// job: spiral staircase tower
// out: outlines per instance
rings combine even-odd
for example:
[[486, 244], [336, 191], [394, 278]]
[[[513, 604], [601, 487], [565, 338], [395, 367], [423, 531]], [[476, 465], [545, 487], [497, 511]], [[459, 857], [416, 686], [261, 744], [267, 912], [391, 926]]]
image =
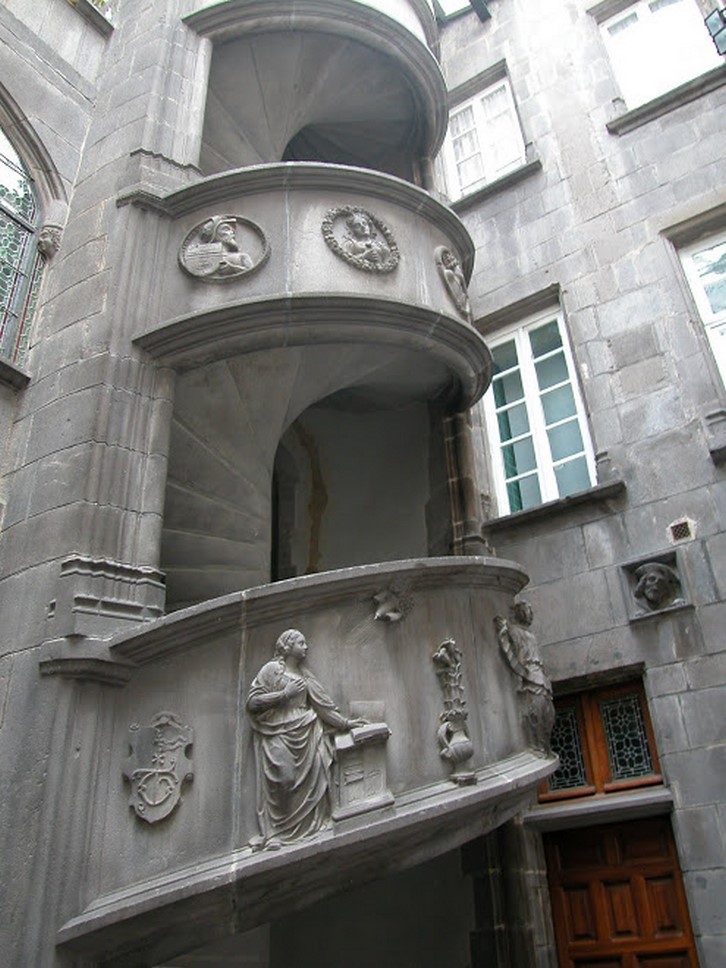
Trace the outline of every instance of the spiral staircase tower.
[[[66, 222], [63, 250], [46, 291], [44, 336], [28, 395], [45, 393], [45, 419], [30, 430], [27, 445], [43, 513], [5, 522], [17, 567], [6, 583], [26, 589], [25, 598], [7, 597], [29, 655], [11, 704], [39, 703], [38, 725], [29, 741], [49, 835], [46, 860], [56, 875], [31, 889], [35, 911], [46, 911], [41, 940], [20, 942], [58, 964], [159, 965], [204, 942], [249, 930], [357, 883], [431, 859], [512, 817], [553, 763], [530, 747], [518, 713], [516, 683], [499, 654], [493, 622], [527, 580], [518, 566], [485, 557], [465, 414], [490, 380], [490, 353], [471, 324], [466, 289], [475, 255], [471, 239], [457, 216], [431, 193], [431, 165], [446, 132], [448, 95], [438, 63], [436, 23], [429, 0], [227, 0], [209, 6], [194, 0], [125, 0], [118, 8]], [[332, 834], [276, 853], [249, 849], [255, 826], [254, 766], [245, 692], [282, 630], [294, 625], [306, 632], [316, 670], [336, 697], [374, 706], [390, 728], [386, 757], [389, 791], [383, 801], [338, 822]], [[134, 731], [176, 722], [190, 740], [181, 800], [157, 823], [129, 807]], [[452, 774], [435, 739], [446, 708], [432, 655], [449, 639], [458, 643], [468, 707], [469, 770]], [[87, 274], [87, 304], [73, 317], [66, 280]], [[23, 810], [23, 784], [9, 785], [9, 810]], [[59, 466], [55, 442], [73, 443], [73, 462]], [[70, 360], [79, 363], [72, 395], [64, 385]]]

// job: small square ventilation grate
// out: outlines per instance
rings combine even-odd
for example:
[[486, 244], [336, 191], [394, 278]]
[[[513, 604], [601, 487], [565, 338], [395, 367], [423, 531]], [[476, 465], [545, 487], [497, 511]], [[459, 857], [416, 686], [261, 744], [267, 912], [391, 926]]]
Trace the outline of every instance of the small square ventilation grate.
[[683, 519], [669, 524], [668, 532], [671, 543], [676, 543], [691, 540], [694, 536], [694, 523], [688, 519]]

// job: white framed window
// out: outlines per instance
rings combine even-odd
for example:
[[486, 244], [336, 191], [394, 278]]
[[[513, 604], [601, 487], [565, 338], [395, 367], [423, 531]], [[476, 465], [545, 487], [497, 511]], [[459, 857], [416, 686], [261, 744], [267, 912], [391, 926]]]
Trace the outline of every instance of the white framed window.
[[451, 109], [448, 130], [443, 150], [449, 196], [454, 200], [472, 192], [525, 163], [525, 145], [509, 81], [503, 76], [470, 99]]
[[704, 24], [703, 16], [694, 0], [639, 0], [616, 15], [602, 22], [600, 26], [615, 75], [628, 108], [635, 108], [719, 65], [721, 60]]
[[596, 481], [594, 453], [588, 430], [584, 406], [575, 375], [574, 363], [561, 315], [556, 311], [538, 315], [487, 340], [494, 360], [494, 376], [483, 402], [487, 430], [491, 446], [494, 483], [501, 514], [514, 513], [591, 487]]
[[710, 342], [723, 381], [726, 386], [726, 232], [685, 248], [680, 253], [683, 266], [702, 321]]

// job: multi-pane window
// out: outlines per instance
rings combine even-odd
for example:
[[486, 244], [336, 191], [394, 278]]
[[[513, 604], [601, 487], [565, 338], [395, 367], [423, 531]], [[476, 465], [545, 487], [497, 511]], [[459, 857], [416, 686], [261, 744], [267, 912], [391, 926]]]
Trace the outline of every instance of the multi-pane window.
[[641, 0], [603, 22], [601, 28], [613, 69], [628, 108], [633, 108], [649, 101], [719, 65], [721, 61], [710, 38], [695, 0]]
[[595, 482], [594, 454], [587, 430], [584, 407], [574, 375], [574, 366], [561, 317], [556, 313], [536, 318], [489, 341], [494, 363], [492, 386], [483, 400], [489, 438], [493, 443], [493, 474], [500, 513], [513, 513], [586, 489]]
[[42, 259], [37, 248], [35, 230], [37, 215], [37, 204], [33, 184], [17, 153], [0, 130], [0, 357], [15, 363], [21, 363], [26, 352], [30, 328], [29, 324], [36, 298], [41, 273]]
[[723, 380], [726, 385], [726, 233], [681, 251], [681, 255], [684, 268]]
[[444, 148], [449, 194], [455, 199], [472, 192], [525, 163], [525, 146], [509, 83], [506, 76], [483, 90], [476, 97], [451, 109], [448, 133]]
[[560, 767], [548, 780], [540, 795], [540, 800], [551, 800], [614, 792], [662, 782], [656, 750], [644, 695], [638, 682], [563, 697], [557, 701], [555, 723], [552, 736], [552, 749], [560, 758]]

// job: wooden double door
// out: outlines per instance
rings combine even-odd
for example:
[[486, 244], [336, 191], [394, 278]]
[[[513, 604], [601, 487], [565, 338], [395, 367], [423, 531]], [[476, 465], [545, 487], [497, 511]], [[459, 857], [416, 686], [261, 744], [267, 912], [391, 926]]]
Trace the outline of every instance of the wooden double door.
[[545, 844], [555, 929], [561, 968], [697, 968], [698, 964], [679, 865], [669, 818], [659, 818], [586, 828], [546, 835]]

